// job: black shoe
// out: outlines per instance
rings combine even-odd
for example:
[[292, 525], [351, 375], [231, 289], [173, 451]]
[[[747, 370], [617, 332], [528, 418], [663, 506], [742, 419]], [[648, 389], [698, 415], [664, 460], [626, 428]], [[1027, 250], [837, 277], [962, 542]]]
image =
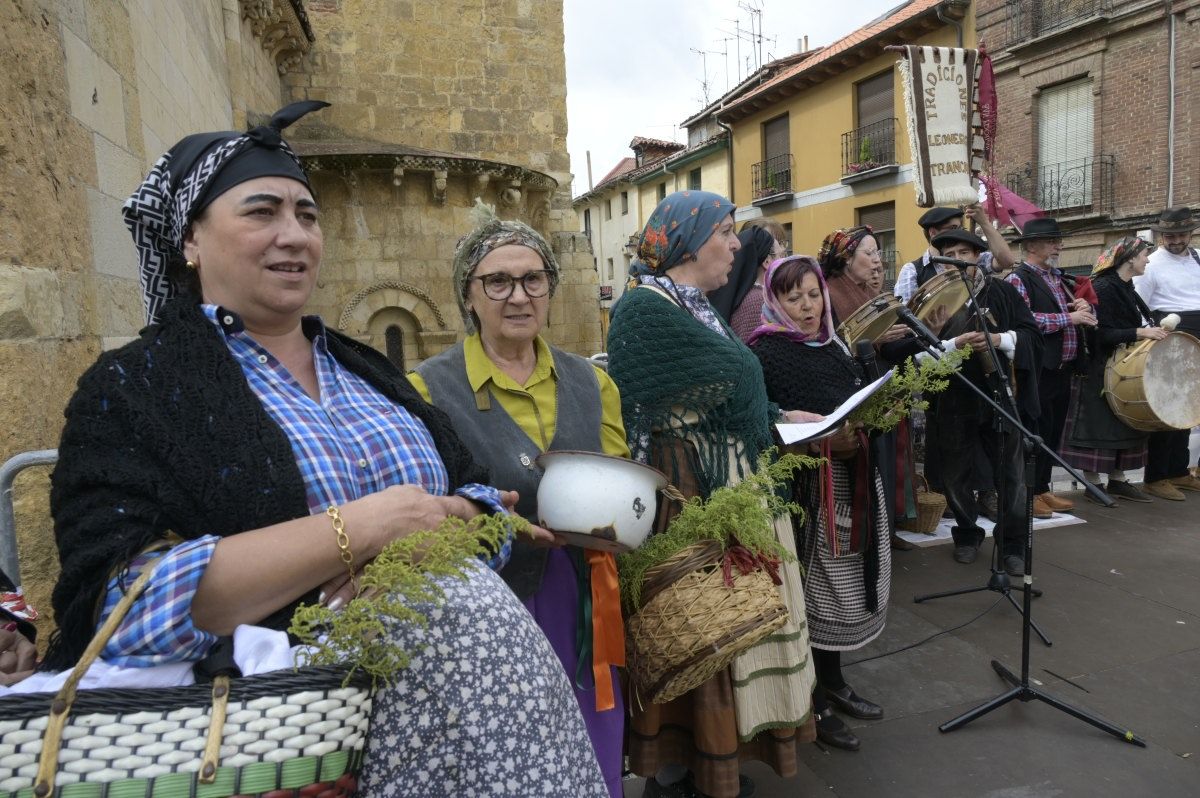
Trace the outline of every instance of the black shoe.
[[1003, 566], [1004, 570], [1009, 576], [1014, 578], [1023, 577], [1025, 572], [1025, 563], [1022, 555], [1007, 555], [1003, 557]]
[[1110, 480], [1105, 488], [1105, 492], [1111, 496], [1141, 503], [1151, 503], [1152, 499], [1134, 485], [1128, 481], [1124, 481]]
[[700, 798], [700, 794], [693, 788], [690, 771], [686, 776], [675, 782], [665, 785], [660, 783], [653, 777], [646, 780], [642, 798]]
[[890, 545], [893, 550], [906, 551], [912, 550], [916, 548], [915, 544], [903, 539], [893, 532], [890, 538]]
[[876, 720], [883, 718], [884, 713], [881, 707], [858, 696], [849, 685], [845, 685], [838, 691], [826, 690], [826, 696], [832, 704], [846, 714], [859, 719]]
[[977, 499], [977, 507], [979, 513], [990, 520], [994, 523], [998, 521], [998, 497], [995, 490], [980, 492]]
[[849, 751], [858, 751], [861, 745], [860, 741], [841, 720], [834, 715], [832, 709], [828, 709], [823, 713], [815, 713], [817, 738], [822, 744]]
[[971, 564], [976, 560], [980, 546], [977, 544], [968, 544], [966, 545], [956, 546], [953, 553], [953, 557], [956, 562], [964, 564]]

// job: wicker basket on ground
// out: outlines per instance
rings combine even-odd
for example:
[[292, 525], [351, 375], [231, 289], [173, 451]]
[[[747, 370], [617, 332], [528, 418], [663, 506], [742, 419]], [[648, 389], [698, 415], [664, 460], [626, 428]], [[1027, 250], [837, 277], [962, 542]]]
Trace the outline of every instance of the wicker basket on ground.
[[788, 611], [771, 577], [760, 569], [744, 575], [732, 568], [732, 587], [726, 586], [722, 567], [723, 547], [716, 541], [694, 544], [646, 572], [641, 609], [626, 621], [628, 668], [641, 694], [656, 703], [665, 703], [700, 685], [727, 665], [742, 652], [786, 623]]
[[947, 501], [944, 495], [930, 489], [927, 481], [923, 475], [917, 473], [913, 475], [919, 482], [915, 489], [917, 517], [901, 521], [898, 525], [903, 529], [929, 535], [935, 534], [943, 513], [947, 507]]

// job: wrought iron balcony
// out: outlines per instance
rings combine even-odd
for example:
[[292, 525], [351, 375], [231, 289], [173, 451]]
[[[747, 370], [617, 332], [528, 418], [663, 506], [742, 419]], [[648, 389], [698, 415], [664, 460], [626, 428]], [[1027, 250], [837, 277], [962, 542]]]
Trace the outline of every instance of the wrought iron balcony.
[[793, 159], [791, 153], [785, 153], [752, 165], [752, 199], [757, 200], [780, 194], [793, 192], [792, 183]]
[[896, 118], [889, 118], [842, 134], [842, 175], [847, 176], [856, 175], [882, 167], [896, 164], [895, 147], [895, 134]]
[[1036, 168], [1031, 164], [1026, 164], [1025, 169], [1007, 173], [1005, 183], [1013, 192], [1032, 201], [1042, 209], [1059, 213], [1111, 213], [1113, 209], [1115, 176], [1115, 158], [1111, 155], [1101, 155], [1065, 162], [1045, 165]]
[[1094, 17], [1106, 16], [1111, 10], [1112, 0], [1007, 0], [1008, 14], [1007, 44], [1011, 46], [1048, 34]]

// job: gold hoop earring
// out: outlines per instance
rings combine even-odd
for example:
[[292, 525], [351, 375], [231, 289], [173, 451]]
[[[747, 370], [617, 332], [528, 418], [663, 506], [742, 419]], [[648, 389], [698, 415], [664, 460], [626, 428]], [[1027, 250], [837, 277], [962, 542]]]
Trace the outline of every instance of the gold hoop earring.
[[187, 260], [185, 264], [188, 269], [193, 270], [197, 269], [197, 264], [189, 260]]

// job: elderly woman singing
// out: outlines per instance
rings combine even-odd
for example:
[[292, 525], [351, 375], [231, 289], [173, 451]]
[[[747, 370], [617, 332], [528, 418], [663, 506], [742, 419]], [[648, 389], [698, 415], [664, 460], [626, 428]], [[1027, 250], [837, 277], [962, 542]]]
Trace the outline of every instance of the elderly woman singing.
[[[608, 340], [610, 373], [620, 389], [624, 421], [634, 457], [662, 469], [685, 495], [706, 497], [717, 488], [739, 482], [755, 466], [762, 451], [771, 445], [771, 424], [782, 416], [768, 401], [758, 360], [715, 312], [704, 295], [726, 283], [739, 242], [733, 231], [732, 202], [712, 193], [693, 191], [668, 195], [653, 212], [640, 240], [637, 285], [624, 294], [614, 314]], [[781, 594], [790, 611], [789, 623], [700, 687], [667, 704], [631, 703], [630, 766], [635, 772], [651, 776], [646, 795], [706, 795], [730, 798], [748, 792], [739, 782], [739, 760], [762, 759], [784, 777], [796, 772], [796, 739], [812, 739], [811, 694], [814, 677], [809, 652], [800, 572], [794, 562], [781, 567]], [[775, 522], [779, 543], [794, 552], [794, 535], [789, 517]], [[791, 412], [786, 417], [811, 421], [811, 414]], [[657, 530], [663, 529], [671, 514], [660, 513]]]
[[[556, 450], [593, 451], [628, 458], [618, 390], [609, 376], [582, 358], [550, 346], [542, 337], [560, 269], [546, 240], [522, 222], [498, 220], [489, 207], [476, 202], [477, 226], [457, 246], [452, 279], [465, 325], [471, 331], [465, 341], [422, 364], [410, 378], [421, 394], [448, 413], [462, 441], [489, 470], [494, 483], [519, 493], [518, 512], [535, 524], [538, 519], [536, 499], [542, 472], [535, 460], [540, 453]], [[574, 547], [549, 548], [519, 541], [501, 574], [545, 632], [575, 686], [575, 692], [611, 796], [621, 798], [624, 706], [615, 666], [624, 664], [624, 636], [613, 554]]]
[[[427, 404], [386, 358], [303, 313], [318, 279], [323, 245], [319, 208], [300, 163], [279, 132], [322, 102], [292, 104], [247, 134], [223, 132], [188, 135], [163, 156], [123, 208], [137, 247], [149, 324], [134, 342], [103, 355], [84, 375], [68, 407], [51, 497], [62, 571], [53, 599], [59, 631], [46, 660], [51, 668], [69, 668], [115, 605], [126, 582], [155, 561], [158, 565], [148, 588], [102, 653], [108, 662], [132, 666], [203, 659], [219, 638], [246, 624], [285, 630], [299, 601], [343, 602], [347, 558], [359, 568], [391, 541], [438, 525], [444, 518], [505, 510], [499, 495], [453, 431], [447, 415]], [[507, 544], [491, 563], [470, 567], [467, 580], [442, 580], [446, 599], [426, 628], [395, 628], [394, 633], [405, 650], [416, 652], [408, 668], [376, 697], [360, 791], [369, 796], [406, 792], [429, 795], [606, 795], [571, 688], [545, 636], [495, 571], [507, 558]], [[148, 543], [182, 537], [166, 554], [140, 554]]]

